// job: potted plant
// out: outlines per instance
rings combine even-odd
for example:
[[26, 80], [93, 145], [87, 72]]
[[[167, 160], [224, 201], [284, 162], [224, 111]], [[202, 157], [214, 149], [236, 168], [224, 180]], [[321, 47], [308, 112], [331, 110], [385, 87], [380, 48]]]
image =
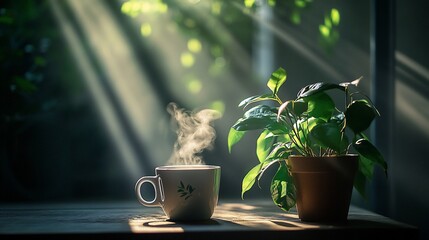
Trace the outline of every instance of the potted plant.
[[[248, 172], [243, 179], [242, 186], [242, 197], [258, 181], [269, 167], [277, 164], [278, 168], [272, 179], [270, 189], [272, 199], [277, 206], [286, 211], [297, 205], [298, 215], [302, 221], [346, 221], [353, 187], [365, 197], [365, 183], [372, 178], [374, 166], [379, 164], [387, 174], [387, 165], [379, 151], [370, 141], [364, 132], [379, 113], [369, 98], [357, 90], [360, 78], [351, 82], [346, 82], [338, 84], [321, 82], [306, 86], [299, 91], [295, 99], [284, 101], [278, 96], [279, 89], [286, 80], [287, 74], [282, 67], [273, 72], [267, 84], [270, 93], [248, 97], [241, 102], [238, 107], [246, 108], [251, 104], [262, 102], [273, 102], [277, 104], [260, 104], [249, 109], [244, 114], [231, 128], [228, 137], [228, 147], [230, 152], [233, 145], [240, 141], [247, 131], [262, 130], [257, 140], [256, 153], [260, 162]], [[341, 93], [340, 97], [345, 101], [341, 104], [337, 104], [330, 95], [334, 93]]]

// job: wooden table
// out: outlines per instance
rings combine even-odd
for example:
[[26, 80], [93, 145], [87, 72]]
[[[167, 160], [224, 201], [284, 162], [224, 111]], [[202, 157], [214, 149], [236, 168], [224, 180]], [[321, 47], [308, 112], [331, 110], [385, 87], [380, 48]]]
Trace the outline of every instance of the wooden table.
[[240, 201], [221, 201], [217, 207], [212, 219], [204, 222], [182, 223], [168, 221], [160, 208], [149, 208], [141, 206], [134, 202], [118, 203], [53, 204], [23, 205], [0, 205], [0, 239], [22, 239], [23, 237], [31, 239], [131, 239], [215, 239], [219, 240], [258, 239], [371, 239], [378, 237], [382, 239], [418, 239], [418, 229], [412, 226], [397, 222], [385, 217], [351, 206], [348, 221], [344, 224], [329, 224], [307, 223], [299, 220], [295, 210], [287, 213], [280, 210], [270, 201]]

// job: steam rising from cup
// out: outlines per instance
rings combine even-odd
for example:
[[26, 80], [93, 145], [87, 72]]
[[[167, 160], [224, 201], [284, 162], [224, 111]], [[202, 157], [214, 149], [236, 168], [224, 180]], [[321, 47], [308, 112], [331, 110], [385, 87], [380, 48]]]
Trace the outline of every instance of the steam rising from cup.
[[210, 150], [213, 149], [213, 145], [216, 135], [215, 129], [212, 126], [212, 121], [221, 117], [221, 114], [217, 111], [210, 109], [204, 109], [197, 112], [191, 112], [178, 107], [176, 103], [170, 103], [167, 107], [167, 111], [174, 119], [177, 126], [176, 132], [177, 134], [177, 140], [174, 146], [173, 152], [168, 162], [170, 164], [181, 164], [185, 165], [196, 164], [204, 164], [201, 154], [204, 149]]

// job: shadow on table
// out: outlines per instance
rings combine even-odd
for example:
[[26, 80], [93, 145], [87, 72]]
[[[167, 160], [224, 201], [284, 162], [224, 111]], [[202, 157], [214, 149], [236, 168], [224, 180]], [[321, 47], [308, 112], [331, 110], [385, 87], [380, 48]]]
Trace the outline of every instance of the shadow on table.
[[143, 223], [143, 226], [148, 227], [174, 227], [193, 226], [214, 226], [221, 225], [221, 220], [216, 220], [212, 219], [200, 221], [174, 221], [166, 219], [162, 220], [156, 220], [148, 221]]
[[209, 220], [199, 221], [173, 221], [169, 220], [164, 216], [153, 216], [136, 217], [129, 219], [128, 223], [130, 227], [132, 232], [137, 233], [170, 233], [191, 232], [212, 231], [238, 229], [243, 229], [247, 228], [247, 226], [227, 220], [223, 219], [213, 218]]
[[269, 221], [279, 226], [289, 228], [300, 228], [300, 226], [299, 225], [294, 223], [290, 221], [286, 221], [274, 220]]

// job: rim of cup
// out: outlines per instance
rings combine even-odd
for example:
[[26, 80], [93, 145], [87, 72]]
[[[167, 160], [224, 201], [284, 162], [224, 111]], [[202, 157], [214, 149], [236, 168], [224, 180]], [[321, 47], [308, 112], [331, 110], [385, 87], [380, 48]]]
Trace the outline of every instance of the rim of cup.
[[220, 169], [220, 166], [213, 165], [197, 164], [193, 164], [191, 165], [170, 165], [160, 166], [155, 169], [160, 170], [203, 170], [216, 169]]

